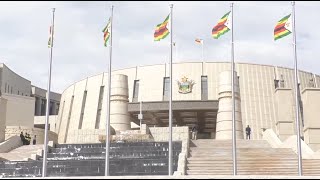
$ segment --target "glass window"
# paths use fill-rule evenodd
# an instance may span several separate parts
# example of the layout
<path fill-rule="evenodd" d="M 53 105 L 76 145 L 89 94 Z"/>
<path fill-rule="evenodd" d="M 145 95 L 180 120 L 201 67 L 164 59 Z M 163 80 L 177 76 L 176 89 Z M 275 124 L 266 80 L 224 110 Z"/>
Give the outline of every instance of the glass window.
<path fill-rule="evenodd" d="M 139 87 L 139 80 L 135 80 L 134 83 L 134 85 L 133 98 L 132 102 L 138 102 Z"/>
<path fill-rule="evenodd" d="M 101 113 L 103 98 L 104 90 L 104 86 L 102 86 L 100 87 L 99 100 L 98 105 L 96 118 L 95 129 L 99 129 L 100 121 Z"/>
<path fill-rule="evenodd" d="M 169 93 L 170 87 L 170 78 L 168 77 L 164 77 L 163 93 L 163 100 L 169 100 L 169 95 L 170 91 Z"/>
<path fill-rule="evenodd" d="M 208 100 L 208 87 L 207 76 L 201 76 L 201 100 Z"/>
<path fill-rule="evenodd" d="M 82 104 L 80 118 L 78 129 L 82 129 L 82 127 L 83 119 L 85 106 L 86 102 L 87 92 L 85 89 L 83 96 Z"/>

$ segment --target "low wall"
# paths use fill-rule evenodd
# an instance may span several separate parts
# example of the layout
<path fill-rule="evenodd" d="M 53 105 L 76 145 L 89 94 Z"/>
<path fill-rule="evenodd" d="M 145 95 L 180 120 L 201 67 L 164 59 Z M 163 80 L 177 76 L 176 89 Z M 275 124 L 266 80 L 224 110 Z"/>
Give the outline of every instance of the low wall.
<path fill-rule="evenodd" d="M 57 134 L 56 129 L 56 123 L 58 116 L 56 115 L 50 115 L 49 117 L 49 121 L 48 123 L 50 126 L 49 130 L 53 132 L 56 132 Z M 45 125 L 45 122 L 46 116 L 34 116 L 34 125 Z"/>
<path fill-rule="evenodd" d="M 172 127 L 172 140 L 175 141 L 182 141 L 182 153 L 186 153 L 188 151 L 189 145 L 189 130 L 188 126 L 183 126 L 181 127 Z M 169 139 L 169 128 L 167 127 L 149 127 L 150 134 L 151 134 L 155 142 L 163 141 L 168 141 Z"/>
<path fill-rule="evenodd" d="M 174 174 L 179 175 L 184 175 L 186 171 L 186 159 L 188 154 L 189 146 L 190 135 L 189 134 L 189 127 L 187 126 L 183 126 L 181 127 L 172 127 L 172 141 L 182 141 L 182 149 L 180 155 L 179 153 L 178 167 L 176 172 L 174 172 Z M 154 140 L 155 141 L 168 141 L 169 139 L 169 128 L 167 127 L 149 127 L 149 129 L 150 133 Z"/>
<path fill-rule="evenodd" d="M 82 130 L 73 130 L 68 133 L 67 143 L 72 144 L 90 143 L 101 143 L 99 140 L 99 136 L 105 136 L 106 134 L 106 130 L 104 129 L 84 129 Z M 113 128 L 110 128 L 110 133 L 111 135 L 115 134 Z"/>
<path fill-rule="evenodd" d="M 21 126 L 7 126 L 5 132 L 5 139 L 8 139 L 13 136 L 20 136 L 20 134 L 22 131 L 24 136 L 26 132 L 27 133 L 30 134 L 31 138 L 31 144 L 32 142 L 35 134 L 36 136 L 36 144 L 44 144 L 44 129 L 34 128 L 27 127 Z M 57 143 L 58 138 L 57 134 L 51 131 L 48 131 L 48 141 L 53 141 L 53 143 Z"/>
<path fill-rule="evenodd" d="M 263 139 L 267 141 L 271 146 L 273 148 L 291 148 L 296 154 L 297 152 L 297 137 L 296 135 L 292 135 L 282 142 L 272 129 L 268 129 L 263 132 Z M 317 157 L 314 153 L 312 149 L 302 140 L 301 141 L 301 146 L 302 158 L 305 159 L 311 159 Z"/>
<path fill-rule="evenodd" d="M 10 151 L 23 145 L 23 144 L 19 136 L 13 136 L 11 137 L 5 141 L 1 143 L 0 144 L 0 153 L 6 153 Z"/>

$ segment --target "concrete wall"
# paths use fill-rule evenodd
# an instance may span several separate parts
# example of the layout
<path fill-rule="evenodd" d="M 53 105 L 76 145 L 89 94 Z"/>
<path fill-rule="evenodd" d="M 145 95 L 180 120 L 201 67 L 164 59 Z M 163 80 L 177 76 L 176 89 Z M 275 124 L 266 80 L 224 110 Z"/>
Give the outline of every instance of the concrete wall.
<path fill-rule="evenodd" d="M 277 118 L 276 127 L 277 131 L 277 134 L 282 141 L 286 140 L 290 136 L 295 134 L 295 108 L 294 93 L 292 89 L 291 89 L 280 88 L 275 90 L 275 103 Z"/>
<path fill-rule="evenodd" d="M 23 126 L 7 126 L 6 131 L 5 138 L 8 139 L 13 136 L 19 136 L 22 131 L 24 135 L 26 133 L 30 134 L 31 140 L 32 143 L 35 134 L 36 136 L 36 140 L 37 144 L 44 144 L 44 129 L 34 128 L 27 127 Z M 57 143 L 58 137 L 56 133 L 49 131 L 48 132 L 48 141 L 52 141 L 55 143 Z"/>
<path fill-rule="evenodd" d="M 31 81 L 28 80 L 22 77 L 11 70 L 5 65 L 4 64 L 0 64 L 1 74 L 0 79 L 1 77 L 1 92 L 3 93 L 13 94 L 26 96 L 30 96 L 31 85 Z M 7 84 L 7 90 L 6 87 L 5 87 Z M 11 92 L 11 87 L 12 89 L 12 93 Z M 9 89 L 8 87 L 9 85 Z"/>
<path fill-rule="evenodd" d="M 182 141 L 182 153 L 188 154 L 187 151 L 189 147 L 189 143 L 190 135 L 188 126 L 184 126 L 180 127 L 172 127 L 172 140 L 175 141 Z M 167 127 L 149 127 L 150 134 L 151 134 L 155 142 L 156 141 L 168 141 L 169 139 L 169 128 Z"/>
<path fill-rule="evenodd" d="M 261 132 L 263 128 L 271 128 L 276 132 L 276 123 L 278 119 L 275 104 L 275 89 L 274 80 L 283 76 L 285 88 L 293 89 L 294 72 L 293 69 L 264 65 L 241 63 L 236 63 L 236 68 L 239 78 L 239 82 L 241 102 L 241 117 L 243 125 L 243 133 L 245 133 L 245 127 L 249 124 L 252 130 L 251 139 L 262 139 Z M 107 73 L 103 73 L 82 80 L 73 84 L 66 88 L 62 94 L 57 126 L 59 132 L 59 136 L 64 137 L 67 130 L 67 126 L 68 122 L 71 131 L 78 128 L 81 111 L 83 95 L 84 90 L 88 90 L 83 122 L 83 129 L 94 129 L 96 119 L 100 85 L 107 87 Z M 202 65 L 201 61 L 195 63 L 189 62 L 184 63 L 173 63 L 173 100 L 201 100 L 201 75 L 208 76 L 208 100 L 218 100 L 218 91 L 219 73 L 223 71 L 230 70 L 230 63 L 222 62 L 207 62 Z M 138 101 L 163 101 L 163 87 L 164 77 L 168 77 L 169 73 L 169 64 L 158 65 L 142 66 L 112 71 L 112 74 L 123 74 L 128 76 L 129 98 L 129 102 L 132 102 L 134 86 L 134 80 L 139 80 L 140 82 Z M 193 87 L 192 93 L 186 94 L 179 94 L 178 89 L 177 80 L 181 80 L 184 75 L 190 80 L 194 80 L 196 84 Z M 299 77 L 301 84 L 301 89 L 307 87 L 310 78 L 314 78 L 316 87 L 320 87 L 320 76 L 307 72 L 299 71 Z M 68 118 L 72 96 L 74 96 L 74 103 L 69 121 Z M 106 117 L 106 105 L 105 102 L 102 106 L 101 117 Z M 101 118 L 100 123 L 100 127 L 104 129 L 105 118 Z M 107 92 L 107 88 L 104 88 L 104 99 L 106 99 Z M 65 104 L 63 109 L 63 103 Z"/>
<path fill-rule="evenodd" d="M 320 120 L 319 122 L 320 113 L 319 109 L 320 105 L 320 89 L 318 88 L 305 88 L 302 92 L 303 105 L 304 113 L 304 118 L 308 120 L 305 124 L 304 129 L 304 139 L 307 144 L 315 151 L 320 150 Z"/>
<path fill-rule="evenodd" d="M 6 126 L 24 126 L 28 127 L 33 128 L 34 124 L 34 98 L 25 96 L 22 96 L 10 94 L 3 94 L 2 97 L 6 99 L 7 99 L 6 112 Z"/>
<path fill-rule="evenodd" d="M 6 114 L 7 100 L 2 97 L 0 97 L 0 143 L 4 141 L 5 140 L 5 136 L 6 120 Z"/>
<path fill-rule="evenodd" d="M 56 129 L 56 123 L 58 116 L 56 115 L 52 116 L 49 116 L 49 123 L 50 127 L 49 130 L 53 132 L 56 132 L 57 134 Z M 34 125 L 45 125 L 45 120 L 46 116 L 34 116 Z"/>

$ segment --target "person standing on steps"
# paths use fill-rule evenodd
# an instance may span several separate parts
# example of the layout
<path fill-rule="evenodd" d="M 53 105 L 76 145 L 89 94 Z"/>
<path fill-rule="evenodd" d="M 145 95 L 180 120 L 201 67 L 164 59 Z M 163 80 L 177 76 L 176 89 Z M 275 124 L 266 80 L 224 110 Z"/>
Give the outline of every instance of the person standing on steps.
<path fill-rule="evenodd" d="M 250 129 L 249 125 L 247 125 L 246 130 L 246 139 L 250 139 L 251 131 L 251 127 Z"/>
<path fill-rule="evenodd" d="M 197 136 L 198 130 L 197 125 L 194 125 L 192 129 L 192 140 L 197 140 Z"/>
<path fill-rule="evenodd" d="M 36 145 L 36 135 L 34 135 L 33 141 L 33 145 Z"/>

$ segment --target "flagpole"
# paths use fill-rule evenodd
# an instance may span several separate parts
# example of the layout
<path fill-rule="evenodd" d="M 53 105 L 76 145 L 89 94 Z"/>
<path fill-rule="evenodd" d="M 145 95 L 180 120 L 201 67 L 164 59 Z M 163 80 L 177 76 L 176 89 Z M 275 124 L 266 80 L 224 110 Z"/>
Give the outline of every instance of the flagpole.
<path fill-rule="evenodd" d="M 47 89 L 47 94 L 46 111 L 45 130 L 44 144 L 43 161 L 42 173 L 42 177 L 46 177 L 47 171 L 47 163 L 48 139 L 48 129 L 49 113 L 50 97 L 51 79 L 52 60 L 53 46 L 53 41 L 54 23 L 54 16 L 55 8 L 53 8 L 52 11 L 53 14 L 52 19 L 51 35 L 50 53 L 49 68 L 48 84 Z"/>
<path fill-rule="evenodd" d="M 171 16 L 170 19 L 170 93 L 169 110 L 169 162 L 168 160 L 169 166 L 169 176 L 173 175 L 172 174 L 172 79 L 173 81 L 172 72 L 172 52 L 173 48 L 172 39 L 173 38 L 172 23 L 173 4 L 170 4 L 170 11 L 171 9 L 170 16 Z"/>
<path fill-rule="evenodd" d="M 201 45 L 202 49 L 202 60 L 204 63 L 204 52 L 203 47 L 204 49 L 203 45 L 204 47 L 204 40 L 202 40 L 202 47 Z"/>
<path fill-rule="evenodd" d="M 110 51 L 109 55 L 110 55 L 109 59 L 109 63 L 108 80 L 108 88 L 107 105 L 107 109 L 106 128 L 106 141 L 105 166 L 105 176 L 109 176 L 109 171 L 110 167 L 109 166 L 110 162 L 109 161 L 110 143 L 110 104 L 111 85 L 111 80 L 112 62 L 112 40 L 113 32 L 112 34 L 113 18 L 113 5 L 111 5 L 111 9 L 110 26 L 110 48 L 109 52 Z"/>
<path fill-rule="evenodd" d="M 292 12 L 293 38 L 293 50 L 294 56 L 295 74 L 295 94 L 296 112 L 296 123 L 297 141 L 297 146 L 298 162 L 298 166 L 299 176 L 302 176 L 302 162 L 301 145 L 301 141 L 300 128 L 299 113 L 299 109 L 298 90 L 298 74 L 297 61 L 296 44 L 296 40 L 295 21 L 295 1 L 292 1 Z"/>
<path fill-rule="evenodd" d="M 204 49 L 203 51 L 204 47 L 204 41 L 202 38 L 202 45 L 201 43 L 202 50 L 202 75 L 204 75 L 204 74 L 203 71 L 204 72 L 203 68 L 204 64 Z"/>
<path fill-rule="evenodd" d="M 139 116 L 140 124 L 140 131 L 142 127 L 142 102 L 140 99 L 140 112 Z"/>
<path fill-rule="evenodd" d="M 233 165 L 233 175 L 237 175 L 237 166 L 236 159 L 237 161 L 236 150 L 236 135 L 235 113 L 235 102 L 234 83 L 234 45 L 234 37 L 233 28 L 234 30 L 233 21 L 233 3 L 231 3 L 231 24 L 232 22 L 231 29 L 231 71 L 232 95 L 232 147 Z"/>

